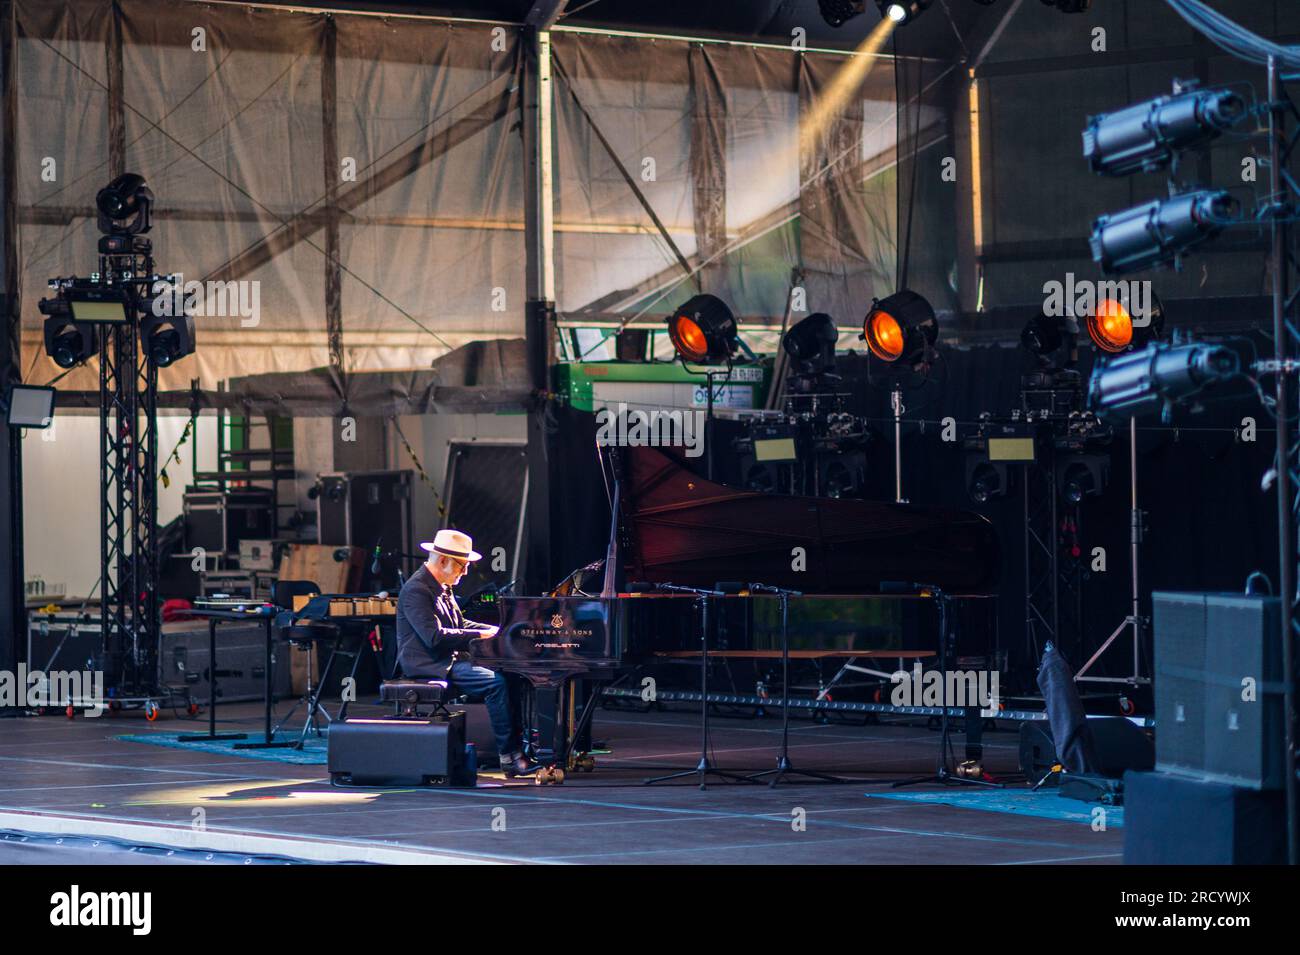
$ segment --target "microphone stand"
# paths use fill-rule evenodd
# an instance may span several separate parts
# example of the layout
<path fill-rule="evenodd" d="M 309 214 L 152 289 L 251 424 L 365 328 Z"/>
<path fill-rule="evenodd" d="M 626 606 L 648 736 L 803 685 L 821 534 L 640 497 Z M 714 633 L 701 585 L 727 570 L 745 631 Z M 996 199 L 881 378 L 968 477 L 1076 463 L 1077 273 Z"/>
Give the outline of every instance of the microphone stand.
<path fill-rule="evenodd" d="M 740 782 L 752 782 L 751 778 L 744 774 L 716 769 L 709 758 L 709 729 L 708 700 L 709 607 L 711 598 L 724 595 L 722 591 L 686 587 L 669 584 L 656 584 L 656 590 L 694 594 L 701 609 L 701 752 L 699 761 L 694 769 L 676 772 L 643 780 L 646 785 L 698 775 L 700 790 L 707 789 L 707 776 L 712 775 Z"/>
<path fill-rule="evenodd" d="M 788 622 L 788 601 L 790 596 L 801 596 L 801 592 L 752 582 L 749 586 L 750 591 L 777 594 L 780 604 L 781 614 L 783 695 L 782 704 L 782 738 L 781 749 L 775 769 L 753 774 L 746 778 L 755 781 L 769 775 L 773 776 L 768 788 L 773 788 L 787 775 L 793 774 L 835 783 L 844 782 L 841 778 L 818 772 L 795 769 L 789 758 L 789 645 Z"/>
<path fill-rule="evenodd" d="M 891 788 L 927 783 L 938 783 L 942 785 L 958 785 L 981 786 L 991 788 L 1005 788 L 999 783 L 957 775 L 948 769 L 948 754 L 951 749 L 949 715 L 949 701 L 941 696 L 941 719 L 940 750 L 938 764 L 934 773 L 892 782 Z M 925 584 L 923 589 L 931 592 L 936 599 L 939 612 L 939 637 L 940 671 L 946 685 L 949 635 L 948 630 L 948 595 L 939 588 Z M 970 707 L 965 718 L 970 719 Z M 975 718 L 980 718 L 977 708 Z"/>

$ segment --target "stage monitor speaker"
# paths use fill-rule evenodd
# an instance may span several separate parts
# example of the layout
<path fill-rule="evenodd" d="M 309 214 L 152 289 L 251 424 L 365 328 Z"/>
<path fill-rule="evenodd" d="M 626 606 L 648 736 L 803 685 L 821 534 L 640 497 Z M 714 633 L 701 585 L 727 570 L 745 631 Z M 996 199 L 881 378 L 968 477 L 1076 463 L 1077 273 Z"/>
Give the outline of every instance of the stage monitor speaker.
<path fill-rule="evenodd" d="M 327 761 L 331 782 L 337 785 L 432 785 L 473 786 L 467 766 L 465 743 L 465 714 L 459 710 L 427 717 L 403 718 L 351 719 L 332 723 L 328 736 Z"/>
<path fill-rule="evenodd" d="M 1157 592 L 1153 594 L 1155 667 L 1156 769 L 1254 789 L 1273 789 L 1283 786 L 1283 673 L 1281 663 L 1279 603 L 1276 598 L 1230 594 Z"/>

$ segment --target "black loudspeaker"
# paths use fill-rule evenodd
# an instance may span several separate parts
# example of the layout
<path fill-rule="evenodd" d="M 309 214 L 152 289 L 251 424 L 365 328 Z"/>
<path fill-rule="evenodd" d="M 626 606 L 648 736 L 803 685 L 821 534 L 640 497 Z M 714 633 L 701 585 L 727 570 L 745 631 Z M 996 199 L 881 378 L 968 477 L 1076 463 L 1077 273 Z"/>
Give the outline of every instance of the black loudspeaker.
<path fill-rule="evenodd" d="M 1027 721 L 1020 724 L 1019 747 L 1020 770 L 1031 785 L 1046 777 L 1057 762 L 1054 746 L 1051 735 L 1045 723 Z"/>
<path fill-rule="evenodd" d="M 1261 790 L 1283 786 L 1283 673 L 1281 662 L 1279 603 L 1276 598 L 1248 595 L 1158 592 L 1153 594 L 1155 669 L 1154 691 L 1157 727 L 1156 769 Z"/>
<path fill-rule="evenodd" d="M 1084 730 L 1091 736 L 1095 764 L 1093 774 L 1108 779 L 1120 779 L 1127 771 L 1150 771 L 1155 764 L 1155 752 L 1152 742 L 1145 732 L 1127 719 L 1118 717 L 1088 719 Z M 1034 783 L 1043 778 L 1058 760 L 1049 727 L 1045 722 L 1026 722 L 1021 724 L 1019 744 L 1020 768 L 1029 782 Z"/>
<path fill-rule="evenodd" d="M 316 489 L 318 544 L 332 546 L 357 546 L 367 551 L 363 581 L 375 590 L 395 584 L 398 568 L 407 565 L 399 556 L 381 556 L 379 573 L 374 572 L 371 555 L 377 546 L 384 555 L 394 552 L 408 553 L 413 550 L 410 514 L 411 472 L 405 470 L 334 472 L 319 475 Z"/>
<path fill-rule="evenodd" d="M 1108 779 L 1120 779 L 1128 771 L 1149 771 L 1155 767 L 1155 750 L 1152 741 L 1145 731 L 1124 717 L 1088 719 L 1087 727 L 1093 738 L 1093 747 L 1097 762 L 1096 773 Z"/>
<path fill-rule="evenodd" d="M 473 786 L 476 782 L 467 767 L 465 741 L 465 715 L 461 710 L 414 718 L 351 719 L 331 725 L 328 737 L 328 769 L 333 785 L 430 785 Z"/>
<path fill-rule="evenodd" d="M 1254 791 L 1236 786 L 1193 779 L 1183 775 L 1156 772 L 1125 774 L 1124 864 L 1150 865 L 1285 864 L 1285 801 L 1282 793 Z"/>

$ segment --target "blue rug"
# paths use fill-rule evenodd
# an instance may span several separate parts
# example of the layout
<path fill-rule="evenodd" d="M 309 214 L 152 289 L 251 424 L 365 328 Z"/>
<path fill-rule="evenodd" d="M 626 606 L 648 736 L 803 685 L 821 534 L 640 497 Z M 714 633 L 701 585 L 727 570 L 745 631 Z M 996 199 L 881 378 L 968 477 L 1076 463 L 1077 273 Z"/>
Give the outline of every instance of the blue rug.
<path fill-rule="evenodd" d="M 953 790 L 913 793 L 866 793 L 871 797 L 950 806 L 1089 824 L 1093 822 L 1093 809 L 1099 805 L 1061 797 L 1055 789 L 1045 789 L 1034 792 L 1027 789 L 982 789 L 980 790 Z M 1123 807 L 1106 806 L 1105 822 L 1107 827 L 1121 827 L 1123 823 Z"/>
<path fill-rule="evenodd" d="M 121 734 L 113 739 L 127 742 L 148 744 L 212 754 L 217 754 L 303 765 L 325 765 L 327 761 L 327 743 L 324 737 L 309 736 L 302 750 L 286 747 L 267 749 L 234 749 L 235 742 L 258 742 L 263 734 L 250 734 L 249 740 L 229 741 L 179 741 L 180 733 Z M 281 741 L 287 737 L 280 736 Z"/>

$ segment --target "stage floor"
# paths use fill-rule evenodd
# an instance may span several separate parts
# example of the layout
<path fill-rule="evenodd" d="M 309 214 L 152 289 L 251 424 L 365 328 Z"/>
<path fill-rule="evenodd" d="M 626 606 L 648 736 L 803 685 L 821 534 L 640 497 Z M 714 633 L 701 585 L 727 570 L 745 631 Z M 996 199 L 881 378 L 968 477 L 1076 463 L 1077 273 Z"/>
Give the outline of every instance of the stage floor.
<path fill-rule="evenodd" d="M 838 786 L 794 780 L 776 787 L 718 782 L 701 792 L 693 782 L 646 787 L 641 780 L 660 771 L 692 767 L 698 759 L 697 714 L 677 708 L 663 711 L 601 710 L 595 735 L 612 747 L 593 774 L 571 774 L 563 786 L 543 787 L 481 775 L 477 790 L 343 790 L 329 786 L 326 768 L 126 742 L 118 735 L 206 731 L 206 723 L 164 717 L 150 724 L 137 712 L 93 719 L 58 716 L 0 720 L 0 831 L 57 834 L 65 840 L 0 838 L 0 863 L 195 862 L 192 854 L 105 852 L 119 842 L 193 848 L 227 854 L 209 861 L 234 861 L 240 852 L 308 861 L 707 864 L 956 864 L 1119 863 L 1122 856 L 1122 828 L 1099 830 L 1084 822 L 882 798 L 891 780 L 934 769 L 939 733 L 921 726 L 792 723 L 791 757 L 797 767 L 850 774 L 855 780 Z M 763 719 L 714 718 L 713 751 L 716 764 L 731 771 L 771 769 L 780 741 L 780 719 Z M 985 766 L 995 774 L 1016 772 L 1017 736 L 1010 728 L 985 734 Z M 219 729 L 257 734 L 262 726 L 257 704 L 234 704 L 220 709 Z M 900 792 L 938 791 L 943 787 L 923 784 Z M 1086 814 L 1088 805 L 1059 800 Z"/>

